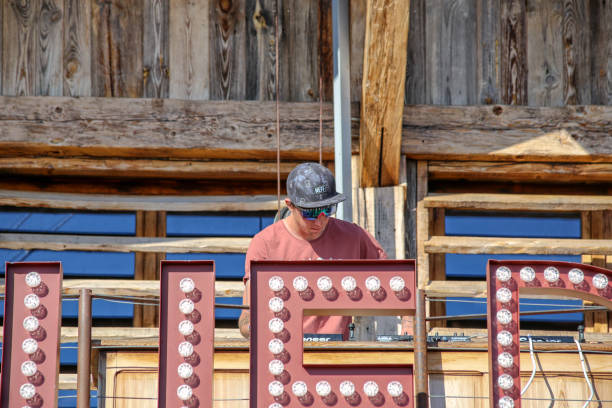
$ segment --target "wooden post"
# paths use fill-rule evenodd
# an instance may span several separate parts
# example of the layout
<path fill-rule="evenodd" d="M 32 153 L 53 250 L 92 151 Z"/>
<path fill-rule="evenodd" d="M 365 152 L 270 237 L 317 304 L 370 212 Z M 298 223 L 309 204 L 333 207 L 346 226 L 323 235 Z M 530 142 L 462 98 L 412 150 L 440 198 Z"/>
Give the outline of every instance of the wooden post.
<path fill-rule="evenodd" d="M 165 237 L 166 233 L 166 211 L 138 211 L 136 214 L 136 236 L 141 237 Z M 159 279 L 159 271 L 158 271 L 160 260 L 165 258 L 165 254 L 161 253 L 144 253 L 140 252 L 135 254 L 135 279 L 140 280 L 155 280 Z M 151 306 L 134 305 L 134 319 L 133 323 L 135 327 L 156 327 L 158 322 L 158 308 Z"/>
<path fill-rule="evenodd" d="M 612 238 L 612 211 L 603 210 L 599 211 L 583 212 L 581 217 L 582 225 L 582 239 L 601 239 Z M 608 333 L 610 326 L 607 311 L 597 311 L 595 312 L 585 312 L 585 332 Z M 583 262 L 609 269 L 612 265 L 612 260 L 611 256 L 593 254 L 583 256 Z M 585 301 L 585 305 L 592 305 L 592 303 Z"/>

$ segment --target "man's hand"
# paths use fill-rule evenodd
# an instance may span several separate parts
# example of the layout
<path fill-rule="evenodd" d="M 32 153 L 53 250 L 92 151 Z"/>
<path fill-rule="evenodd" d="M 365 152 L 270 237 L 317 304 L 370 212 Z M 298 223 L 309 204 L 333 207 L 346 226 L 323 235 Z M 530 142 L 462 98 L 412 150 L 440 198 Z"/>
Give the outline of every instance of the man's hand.
<path fill-rule="evenodd" d="M 241 334 L 247 339 L 251 338 L 250 337 L 250 311 L 244 310 L 241 313 L 238 323 L 239 328 Z"/>

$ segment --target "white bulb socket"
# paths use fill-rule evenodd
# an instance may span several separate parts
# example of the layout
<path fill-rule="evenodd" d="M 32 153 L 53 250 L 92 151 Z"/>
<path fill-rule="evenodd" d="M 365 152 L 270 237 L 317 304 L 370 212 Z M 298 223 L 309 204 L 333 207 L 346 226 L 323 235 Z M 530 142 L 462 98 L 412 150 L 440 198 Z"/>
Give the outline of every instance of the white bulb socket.
<path fill-rule="evenodd" d="M 281 375 L 284 371 L 284 365 L 282 361 L 276 359 L 271 361 L 270 362 L 268 366 L 269 370 L 272 375 L 277 376 Z"/>
<path fill-rule="evenodd" d="M 194 326 L 192 322 L 188 320 L 184 320 L 179 323 L 178 329 L 180 333 L 181 334 L 185 336 L 191 335 L 192 334 L 194 330 Z"/>
<path fill-rule="evenodd" d="M 189 342 L 181 342 L 178 347 L 178 351 L 181 356 L 185 358 L 189 357 L 193 354 L 194 350 L 193 344 Z"/>
<path fill-rule="evenodd" d="M 269 286 L 270 289 L 275 292 L 281 291 L 284 287 L 284 282 L 282 278 L 278 276 L 274 276 L 270 278 L 268 282 Z"/>
<path fill-rule="evenodd" d="M 405 287 L 405 282 L 403 278 L 399 276 L 395 276 L 390 279 L 390 280 L 389 284 L 392 291 L 397 292 L 401 292 Z"/>
<path fill-rule="evenodd" d="M 27 316 L 23 321 L 23 326 L 26 331 L 32 332 L 38 329 L 39 327 L 39 321 L 36 317 L 32 316 Z"/>
<path fill-rule="evenodd" d="M 357 288 L 357 283 L 356 279 L 352 276 L 346 276 L 342 278 L 341 283 L 342 288 L 347 292 L 351 292 Z"/>
<path fill-rule="evenodd" d="M 195 291 L 195 282 L 190 278 L 184 278 L 180 280 L 179 285 L 180 290 L 184 293 L 189 293 L 193 292 L 194 289 Z"/>
<path fill-rule="evenodd" d="M 535 271 L 533 268 L 529 267 L 524 267 L 520 270 L 519 275 L 521 280 L 527 283 L 529 283 L 535 280 L 535 275 L 536 277 Z"/>
<path fill-rule="evenodd" d="M 36 340 L 30 338 L 23 340 L 22 346 L 22 350 L 27 354 L 31 354 L 35 353 L 38 349 L 38 344 Z"/>
<path fill-rule="evenodd" d="M 316 384 L 315 389 L 316 387 L 316 392 L 319 396 L 323 397 L 327 397 L 332 392 L 332 388 L 330 383 L 324 380 L 321 380 Z"/>
<path fill-rule="evenodd" d="M 499 344 L 503 347 L 507 347 L 513 344 L 513 337 L 511 333 L 509 331 L 503 330 L 505 331 L 500 331 L 497 335 L 497 340 Z"/>
<path fill-rule="evenodd" d="M 500 398 L 498 402 L 498 407 L 501 408 L 514 408 L 515 404 L 514 405 L 514 401 L 511 397 L 507 396 L 503 396 L 505 397 Z"/>
<path fill-rule="evenodd" d="M 498 355 L 498 364 L 503 368 L 510 368 L 514 365 L 513 357 L 510 353 L 506 352 L 504 352 Z"/>
<path fill-rule="evenodd" d="M 36 390 L 34 385 L 30 383 L 26 383 L 22 385 L 21 384 L 19 391 L 20 396 L 24 399 L 30 399 L 34 397 L 36 393 Z"/>
<path fill-rule="evenodd" d="M 498 386 L 504 390 L 509 390 L 513 388 L 514 384 L 513 377 L 508 374 L 503 374 L 498 377 Z"/>
<path fill-rule="evenodd" d="M 352 382 L 347 380 L 340 383 L 339 388 L 340 393 L 345 397 L 351 397 L 355 392 L 355 386 Z"/>
<path fill-rule="evenodd" d="M 190 378 L 193 374 L 194 370 L 192 365 L 188 363 L 180 363 L 177 369 L 179 377 L 186 379 Z"/>
<path fill-rule="evenodd" d="M 501 282 L 505 282 L 503 283 L 510 281 L 512 275 L 511 274 L 511 270 L 507 267 L 505 266 L 501 266 L 497 268 L 496 273 L 496 278 Z"/>
<path fill-rule="evenodd" d="M 278 397 L 282 395 L 284 391 L 284 387 L 282 383 L 279 381 L 271 381 L 273 382 L 269 383 L 268 390 L 270 394 L 274 397 Z"/>
<path fill-rule="evenodd" d="M 584 274 L 582 270 L 577 268 L 572 268 L 568 273 L 568 278 L 574 285 L 578 285 L 582 283 L 584 280 Z"/>
<path fill-rule="evenodd" d="M 37 371 L 37 364 L 32 361 L 26 361 L 22 363 L 21 367 L 21 371 L 24 376 L 29 377 L 34 375 Z"/>
<path fill-rule="evenodd" d="M 330 291 L 333 287 L 333 283 L 331 279 L 327 276 L 323 276 L 317 279 L 317 286 L 322 292 L 326 292 Z"/>
<path fill-rule="evenodd" d="M 503 325 L 507 325 L 512 322 L 512 314 L 509 310 L 505 309 L 500 309 L 497 313 L 496 315 L 498 322 L 502 324 Z"/>
<path fill-rule="evenodd" d="M 284 344 L 281 340 L 277 339 L 271 339 L 268 345 L 268 348 L 271 353 L 276 355 L 281 353 L 284 349 Z"/>
<path fill-rule="evenodd" d="M 603 274 L 599 273 L 592 277 L 593 286 L 600 290 L 603 290 L 607 288 L 609 281 L 607 276 Z"/>
<path fill-rule="evenodd" d="M 293 279 L 293 283 L 292 283 L 295 290 L 299 292 L 302 292 L 308 289 L 309 285 L 308 280 L 303 276 L 298 276 Z"/>
<path fill-rule="evenodd" d="M 388 393 L 393 397 L 396 398 L 401 396 L 403 392 L 403 388 L 402 384 L 398 381 L 392 381 L 388 383 L 387 388 Z"/>
<path fill-rule="evenodd" d="M 40 304 L 40 298 L 35 294 L 29 294 L 24 297 L 24 304 L 27 309 L 32 310 L 38 308 Z"/>
<path fill-rule="evenodd" d="M 42 279 L 39 273 L 32 271 L 34 272 L 30 272 L 25 275 L 25 282 L 27 286 L 31 288 L 35 288 L 39 286 L 42 282 Z"/>
<path fill-rule="evenodd" d="M 189 299 L 182 299 L 179 303 L 179 310 L 184 314 L 189 314 L 193 312 L 195 308 L 195 305 L 193 301 Z"/>
<path fill-rule="evenodd" d="M 367 289 L 372 292 L 375 292 L 379 290 L 381 285 L 379 278 L 375 276 L 368 276 L 370 277 L 366 278 L 365 283 Z"/>
<path fill-rule="evenodd" d="M 183 384 L 184 385 L 180 385 L 177 389 L 177 394 L 178 398 L 184 401 L 188 400 L 192 397 L 193 393 L 192 389 L 189 385 Z"/>
<path fill-rule="evenodd" d="M 299 398 L 304 397 L 307 393 L 308 391 L 306 383 L 302 381 L 297 381 L 292 384 L 292 391 L 295 396 Z"/>
<path fill-rule="evenodd" d="M 544 277 L 546 281 L 550 283 L 554 283 L 558 281 L 560 276 L 559 270 L 557 268 L 553 267 L 547 267 L 544 271 Z"/>
<path fill-rule="evenodd" d="M 369 397 L 375 397 L 379 392 L 379 387 L 377 383 L 373 381 L 368 381 L 364 383 L 363 388 L 365 394 Z"/>
<path fill-rule="evenodd" d="M 503 303 L 507 303 L 511 301 L 512 299 L 512 292 L 507 288 L 501 288 L 496 291 L 496 298 L 499 302 Z"/>
<path fill-rule="evenodd" d="M 284 328 L 284 324 L 282 320 L 278 318 L 274 318 L 269 320 L 269 328 L 271 332 L 277 334 L 282 332 Z"/>
<path fill-rule="evenodd" d="M 278 297 L 274 297 L 269 300 L 269 308 L 272 312 L 277 313 L 282 311 L 284 307 L 284 303 L 282 299 Z"/>

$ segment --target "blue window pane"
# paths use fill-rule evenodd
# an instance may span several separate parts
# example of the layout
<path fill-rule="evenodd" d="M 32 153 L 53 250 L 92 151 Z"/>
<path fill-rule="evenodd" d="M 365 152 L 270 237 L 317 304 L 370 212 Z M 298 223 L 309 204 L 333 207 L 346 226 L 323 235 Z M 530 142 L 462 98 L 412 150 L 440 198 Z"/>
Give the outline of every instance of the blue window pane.
<path fill-rule="evenodd" d="M 58 408 L 76 408 L 77 404 L 76 395 L 77 397 L 77 390 L 58 390 Z M 90 395 L 90 408 L 98 408 L 97 392 L 96 390 L 91 390 Z M 112 405 L 107 402 L 106 406 Z"/>
<path fill-rule="evenodd" d="M 5 262 L 38 261 L 62 261 L 63 275 L 66 277 L 78 276 L 79 277 L 106 277 L 129 278 L 134 276 L 134 253 L 96 252 L 74 251 L 59 251 L 37 250 L 29 251 L 0 249 L 0 273 L 5 274 Z"/>
<path fill-rule="evenodd" d="M 215 318 L 221 320 L 236 320 L 239 318 L 241 311 L 240 309 L 231 309 L 215 308 Z M 242 298 L 216 298 L 215 303 L 219 304 L 223 304 L 242 305 Z"/>
<path fill-rule="evenodd" d="M 84 213 L 16 211 L 0 211 L 0 230 L 14 232 L 45 233 L 74 234 L 130 235 L 135 235 L 135 214 L 131 213 Z"/>
<path fill-rule="evenodd" d="M 60 365 L 65 366 L 76 366 L 78 359 L 78 343 L 62 343 L 60 346 Z"/>
<path fill-rule="evenodd" d="M 260 216 L 222 215 L 199 215 L 169 214 L 167 217 L 167 236 L 242 236 L 249 237 L 254 235 L 260 230 L 261 226 Z"/>
<path fill-rule="evenodd" d="M 99 319 L 128 319 L 133 318 L 133 304 L 113 302 L 105 299 L 93 299 L 92 304 L 92 317 Z M 78 299 L 66 299 L 62 301 L 62 318 L 78 318 Z M 0 317 L 4 317 L 4 303 L 3 300 L 0 304 Z"/>
<path fill-rule="evenodd" d="M 469 314 L 487 314 L 486 299 L 480 298 L 471 298 L 453 297 L 447 299 L 446 306 L 446 315 L 455 316 Z M 550 310 L 568 308 L 578 308 L 582 307 L 582 300 L 578 299 L 574 300 L 535 299 L 534 299 L 520 299 L 520 309 L 522 312 L 529 311 L 535 311 Z M 521 322 L 537 322 L 582 323 L 584 318 L 582 313 L 568 313 L 566 314 L 534 315 L 532 316 L 521 316 Z M 487 318 L 474 319 L 483 321 Z M 546 306 L 548 305 L 556 305 L 554 306 Z"/>
<path fill-rule="evenodd" d="M 555 238 L 581 238 L 581 227 L 579 218 L 569 217 L 530 217 L 508 216 L 468 215 L 464 215 L 450 214 L 445 217 L 445 229 L 447 235 L 489 236 L 508 237 L 532 237 Z"/>
<path fill-rule="evenodd" d="M 166 259 L 171 260 L 211 260 L 215 262 L 215 268 L 216 278 L 220 279 L 241 278 L 244 276 L 245 254 L 227 253 L 206 253 L 174 254 L 167 253 Z"/>
<path fill-rule="evenodd" d="M 572 262 L 581 262 L 581 257 L 572 255 L 538 255 L 516 254 L 445 254 L 446 266 L 446 274 L 447 278 L 467 278 L 471 279 L 478 278 L 486 278 L 486 266 L 489 259 L 502 260 L 550 260 Z"/>

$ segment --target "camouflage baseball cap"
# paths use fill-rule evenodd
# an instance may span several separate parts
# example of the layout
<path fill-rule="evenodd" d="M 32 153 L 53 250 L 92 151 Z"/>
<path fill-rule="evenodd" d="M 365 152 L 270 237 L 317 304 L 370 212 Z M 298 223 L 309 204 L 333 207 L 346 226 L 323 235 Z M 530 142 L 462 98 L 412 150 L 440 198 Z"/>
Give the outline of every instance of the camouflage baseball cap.
<path fill-rule="evenodd" d="M 315 162 L 307 162 L 296 166 L 290 173 L 287 179 L 287 190 L 289 198 L 294 205 L 304 208 L 317 208 L 339 203 L 347 198 L 341 193 L 336 192 L 334 176 L 329 169 Z"/>

